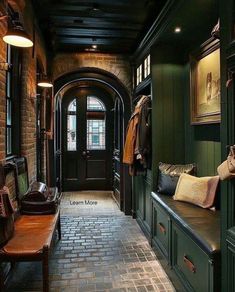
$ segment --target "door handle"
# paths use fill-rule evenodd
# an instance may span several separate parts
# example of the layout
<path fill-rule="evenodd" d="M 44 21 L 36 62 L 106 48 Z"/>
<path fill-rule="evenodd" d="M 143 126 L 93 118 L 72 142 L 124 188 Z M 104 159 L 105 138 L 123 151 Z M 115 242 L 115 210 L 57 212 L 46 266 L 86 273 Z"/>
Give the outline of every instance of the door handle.
<path fill-rule="evenodd" d="M 57 150 L 56 152 L 56 156 L 61 156 L 62 152 L 61 154 L 61 150 Z"/>
<path fill-rule="evenodd" d="M 86 150 L 85 149 L 82 153 L 82 154 L 84 157 L 88 157 L 89 159 L 90 155 L 89 157 L 90 151 Z"/>

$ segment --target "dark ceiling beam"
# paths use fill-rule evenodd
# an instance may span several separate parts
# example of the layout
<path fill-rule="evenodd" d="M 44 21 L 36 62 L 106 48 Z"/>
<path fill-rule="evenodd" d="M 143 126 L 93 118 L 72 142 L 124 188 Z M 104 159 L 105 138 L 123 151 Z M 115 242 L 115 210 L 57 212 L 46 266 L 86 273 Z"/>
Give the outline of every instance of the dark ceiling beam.
<path fill-rule="evenodd" d="M 65 22 L 63 23 L 59 22 L 55 22 L 53 23 L 56 29 L 65 28 L 69 28 L 74 29 L 81 28 L 94 29 L 101 28 L 105 30 L 123 30 L 138 31 L 142 28 L 141 24 L 128 23 L 114 22 L 85 22 L 79 23 L 79 21 L 78 19 L 78 23 L 74 22 L 68 23 L 70 22 Z"/>
<path fill-rule="evenodd" d="M 64 37 L 58 37 L 57 35 L 56 41 L 57 39 L 58 43 L 71 44 L 85 45 L 89 45 L 90 46 L 94 44 L 99 45 L 110 45 L 114 46 L 119 45 L 128 45 L 128 47 L 131 43 L 131 42 L 125 39 L 121 39 L 103 38 L 97 38 L 94 42 L 93 38 L 88 38 L 70 37 L 72 36 Z"/>
<path fill-rule="evenodd" d="M 100 4 L 100 5 L 105 4 L 110 4 L 110 0 L 95 0 L 97 1 L 91 0 L 78 0 L 80 1 L 74 0 L 62 0 L 61 3 L 69 4 L 84 5 L 84 4 L 87 5 L 88 3 L 93 4 L 94 2 Z M 114 5 L 117 5 L 118 2 L 118 5 L 127 5 L 128 2 L 128 6 L 129 5 L 133 4 L 134 5 L 136 4 L 136 0 L 116 0 L 114 3 Z"/>
<path fill-rule="evenodd" d="M 63 36 L 61 35 L 68 36 L 73 36 L 78 37 L 76 36 L 83 37 L 97 37 L 101 36 L 103 37 L 122 38 L 126 38 L 135 39 L 139 33 L 131 31 L 124 30 L 126 31 L 118 30 L 111 30 L 95 29 L 74 29 L 66 28 L 56 29 L 56 35 L 58 35 Z"/>
<path fill-rule="evenodd" d="M 122 13 L 108 13 L 104 12 L 90 13 L 82 11 L 68 11 L 64 10 L 62 11 L 55 11 L 50 13 L 50 16 L 53 18 L 64 17 L 68 17 L 84 18 L 94 18 L 94 17 L 98 19 L 113 19 L 123 21 L 134 21 L 141 22 L 144 20 L 143 17 L 143 12 L 142 14 L 141 10 L 139 14 L 135 13 L 126 14 Z"/>
<path fill-rule="evenodd" d="M 101 49 L 94 52 L 97 53 L 106 53 L 123 54 L 128 54 L 129 55 L 132 50 L 130 47 L 126 47 L 122 48 L 120 47 L 104 46 L 99 48 Z M 62 53 L 66 53 L 73 52 L 71 53 L 78 52 L 89 52 L 89 51 L 86 51 L 86 46 L 82 47 L 84 46 L 71 45 L 67 45 L 61 45 L 57 46 L 57 50 L 58 50 Z M 92 54 L 92 51 L 90 51 L 91 52 Z"/>
<path fill-rule="evenodd" d="M 93 24 L 102 24 L 111 26 L 114 25 L 129 25 L 134 27 L 138 27 L 142 28 L 143 25 L 141 21 L 134 21 L 129 19 L 126 21 L 124 23 L 122 19 L 104 18 L 97 18 L 88 16 L 86 17 L 82 17 L 66 15 L 52 15 L 50 16 L 53 22 L 53 23 L 57 23 L 63 25 L 64 22 L 70 22 L 74 23 L 74 22 L 78 21 L 78 24 L 81 21 L 88 24 L 90 23 Z"/>
<path fill-rule="evenodd" d="M 124 7 L 123 5 L 114 6 L 116 5 L 107 5 L 103 6 L 103 5 L 95 11 L 93 8 L 92 4 L 90 5 L 82 5 L 84 6 L 78 5 L 68 5 L 62 4 L 58 5 L 54 5 L 52 10 L 52 14 L 54 14 L 54 11 L 66 11 L 71 12 L 71 11 L 75 12 L 90 11 L 96 13 L 105 12 L 110 13 L 114 13 L 123 14 L 123 12 L 128 13 L 133 13 L 133 14 L 137 13 L 141 13 L 142 9 L 145 9 L 145 5 L 131 5 L 128 3 L 129 4 Z"/>
<path fill-rule="evenodd" d="M 123 49 L 119 47 L 106 47 L 106 46 L 97 51 L 93 52 L 88 50 L 88 51 L 84 48 L 76 46 L 70 46 L 66 45 L 64 46 L 58 46 L 57 49 L 58 50 L 62 53 L 70 53 L 68 52 L 76 53 L 80 52 L 82 53 L 86 52 L 87 53 L 106 53 L 111 54 L 109 53 L 118 54 L 126 54 L 130 55 L 131 50 L 132 52 L 131 48 L 125 48 Z"/>

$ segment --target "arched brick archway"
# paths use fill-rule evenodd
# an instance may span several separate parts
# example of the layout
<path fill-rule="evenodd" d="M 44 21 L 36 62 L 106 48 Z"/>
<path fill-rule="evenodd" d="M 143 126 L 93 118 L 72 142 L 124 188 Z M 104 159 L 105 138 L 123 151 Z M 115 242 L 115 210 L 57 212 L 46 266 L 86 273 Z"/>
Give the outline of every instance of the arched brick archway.
<path fill-rule="evenodd" d="M 131 109 L 131 101 L 130 96 L 128 90 L 118 78 L 113 74 L 102 69 L 96 68 L 86 67 L 88 68 L 80 68 L 79 70 L 71 72 L 61 76 L 54 81 L 54 101 L 55 115 L 54 119 L 55 123 L 54 141 L 50 141 L 50 155 L 52 163 L 50 167 L 51 180 L 55 183 L 61 181 L 61 161 L 59 155 L 61 152 L 61 134 L 60 124 L 61 118 L 61 92 L 66 86 L 76 84 L 80 81 L 95 82 L 102 85 L 115 92 L 116 97 L 120 99 L 123 107 L 123 135 L 124 135 L 130 115 Z M 131 180 L 128 174 L 128 168 L 121 163 L 122 171 L 122 181 L 121 183 L 123 195 L 123 211 L 127 214 L 131 214 Z"/>
<path fill-rule="evenodd" d="M 130 106 L 130 97 L 128 88 L 121 82 L 119 78 L 115 75 L 114 74 L 102 69 L 93 67 L 84 67 L 74 71 L 70 72 L 63 75 L 54 80 L 54 95 L 56 96 L 57 93 L 65 86 L 69 83 L 80 80 L 96 80 L 104 83 L 111 88 L 117 92 L 123 100 L 124 105 L 126 105 L 126 107 Z"/>
<path fill-rule="evenodd" d="M 53 79 L 56 80 L 65 75 L 70 74 L 70 72 L 76 72 L 80 67 L 82 71 L 85 68 L 94 68 L 104 72 L 108 72 L 112 75 L 117 77 L 122 84 L 127 88 L 130 94 L 132 89 L 131 82 L 132 84 L 131 69 L 130 62 L 128 57 L 120 55 L 94 52 L 90 53 L 86 52 L 81 52 L 77 53 L 61 53 L 56 55 L 53 60 L 52 69 L 53 74 Z"/>

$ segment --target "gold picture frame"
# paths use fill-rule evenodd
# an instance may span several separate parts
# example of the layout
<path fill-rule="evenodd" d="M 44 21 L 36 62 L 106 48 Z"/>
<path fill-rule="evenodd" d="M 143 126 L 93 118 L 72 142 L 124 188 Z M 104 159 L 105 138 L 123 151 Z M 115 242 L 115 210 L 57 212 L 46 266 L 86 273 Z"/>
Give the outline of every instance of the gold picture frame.
<path fill-rule="evenodd" d="M 221 118 L 221 114 L 220 77 L 220 50 L 219 41 L 213 38 L 204 43 L 200 48 L 190 56 L 191 74 L 191 124 L 197 125 L 198 124 L 203 124 L 220 123 Z"/>

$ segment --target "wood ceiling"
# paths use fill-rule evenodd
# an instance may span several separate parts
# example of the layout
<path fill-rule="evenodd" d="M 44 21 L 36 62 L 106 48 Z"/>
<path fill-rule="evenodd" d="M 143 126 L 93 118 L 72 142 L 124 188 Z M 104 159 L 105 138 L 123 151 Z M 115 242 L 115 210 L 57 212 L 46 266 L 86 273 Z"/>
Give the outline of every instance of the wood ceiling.
<path fill-rule="evenodd" d="M 73 0 L 33 0 L 33 3 L 38 21 L 47 42 L 48 48 L 54 52 L 63 51 L 90 51 L 95 50 L 99 52 L 132 53 L 136 48 L 139 42 L 150 27 L 158 15 L 167 0 Z M 96 49 L 92 48 L 96 45 Z"/>

